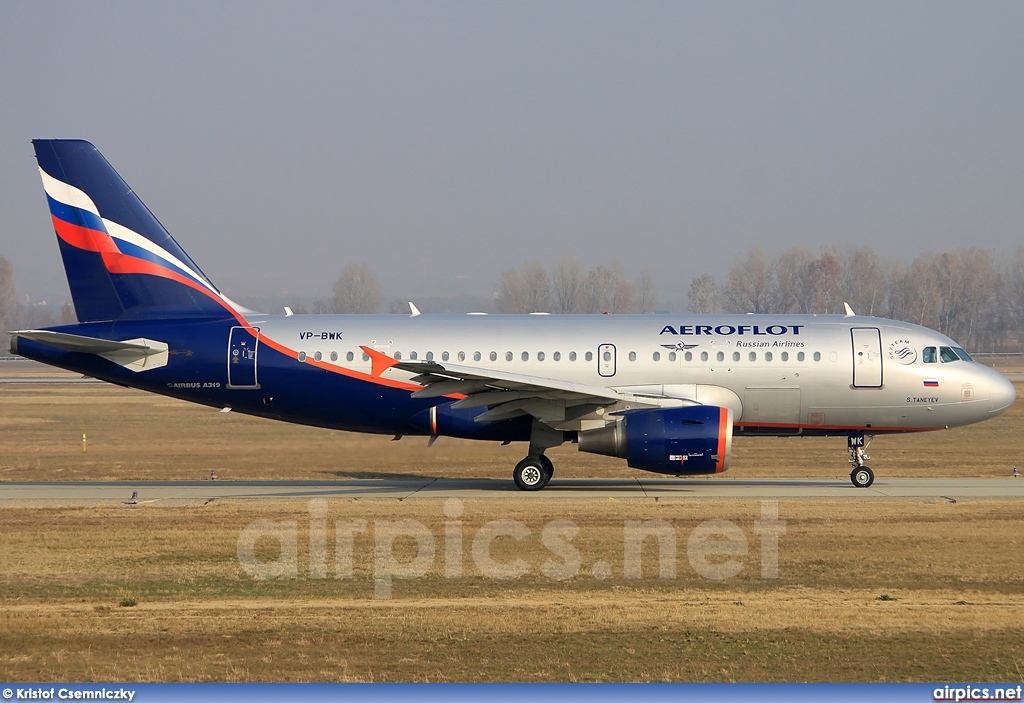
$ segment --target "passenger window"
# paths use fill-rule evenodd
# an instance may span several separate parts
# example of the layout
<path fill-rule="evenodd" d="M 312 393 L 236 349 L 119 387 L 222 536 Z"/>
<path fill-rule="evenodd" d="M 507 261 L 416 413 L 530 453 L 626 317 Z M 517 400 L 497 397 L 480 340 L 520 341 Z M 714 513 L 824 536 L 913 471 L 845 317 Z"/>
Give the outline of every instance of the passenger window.
<path fill-rule="evenodd" d="M 466 357 L 465 352 L 461 351 L 459 352 L 458 353 L 458 359 L 460 362 L 465 360 Z"/>
<path fill-rule="evenodd" d="M 354 353 L 350 351 L 346 355 L 346 360 L 350 362 L 354 360 Z"/>
<path fill-rule="evenodd" d="M 330 355 L 330 358 L 332 362 L 337 361 L 338 359 L 338 353 L 334 351 L 332 351 Z"/>
<path fill-rule="evenodd" d="M 753 362 L 757 360 L 757 356 L 756 352 L 750 352 L 748 356 L 749 361 Z"/>
<path fill-rule="evenodd" d="M 636 361 L 636 353 L 631 351 L 628 356 L 630 362 L 635 361 Z"/>
<path fill-rule="evenodd" d="M 720 351 L 716 353 L 716 360 L 720 362 L 723 361 L 725 357 L 724 352 Z"/>
<path fill-rule="evenodd" d="M 797 361 L 802 362 L 805 360 L 805 356 L 804 352 L 798 352 L 797 357 Z"/>
<path fill-rule="evenodd" d="M 675 362 L 677 359 L 677 355 L 675 351 L 671 351 L 673 352 L 670 352 L 668 357 L 670 362 Z M 688 360 L 693 357 L 692 356 L 688 351 L 687 354 L 687 358 Z"/>
<path fill-rule="evenodd" d="M 653 361 L 657 362 L 660 361 L 661 356 L 659 351 L 658 353 L 656 350 L 653 354 Z"/>
<path fill-rule="evenodd" d="M 322 360 L 322 353 L 318 351 L 314 353 L 314 358 L 317 362 Z"/>
<path fill-rule="evenodd" d="M 770 352 L 766 352 L 764 358 L 766 362 L 768 362 L 772 361 L 773 357 L 772 353 Z"/>
<path fill-rule="evenodd" d="M 922 352 L 922 356 L 924 363 L 936 363 L 937 359 L 936 348 L 934 347 L 925 347 Z"/>
<path fill-rule="evenodd" d="M 740 361 L 741 355 L 738 351 L 733 353 L 733 361 L 737 361 L 736 362 Z"/>
<path fill-rule="evenodd" d="M 306 354 L 304 351 L 300 351 L 297 356 L 298 356 L 298 361 L 301 362 L 305 362 L 306 358 Z"/>
<path fill-rule="evenodd" d="M 821 356 L 820 352 L 814 352 L 813 356 L 813 360 L 817 362 L 821 360 Z"/>
<path fill-rule="evenodd" d="M 576 361 L 577 359 L 577 355 L 575 351 L 569 353 L 569 361 Z"/>
<path fill-rule="evenodd" d="M 521 353 L 521 357 L 524 362 L 529 360 L 529 353 L 525 351 Z"/>
<path fill-rule="evenodd" d="M 589 362 L 593 360 L 593 353 L 589 351 L 585 353 L 585 360 Z"/>
<path fill-rule="evenodd" d="M 364 352 L 362 355 L 362 361 L 364 362 L 368 362 L 371 360 L 370 359 L 369 355 Z"/>
<path fill-rule="evenodd" d="M 542 351 L 537 353 L 537 360 L 540 361 L 544 361 L 545 359 L 545 353 Z"/>
<path fill-rule="evenodd" d="M 704 352 L 701 352 L 701 361 L 705 361 L 704 362 L 708 361 L 708 354 L 705 350 Z"/>
<path fill-rule="evenodd" d="M 942 363 L 946 363 L 960 360 L 951 347 L 941 346 L 939 352 L 940 350 L 940 359 Z"/>
<path fill-rule="evenodd" d="M 788 352 L 782 352 L 781 355 L 781 361 L 785 362 L 789 360 L 789 356 Z"/>
<path fill-rule="evenodd" d="M 558 361 L 560 361 L 561 357 L 561 353 L 557 351 L 553 353 L 553 360 L 557 362 Z"/>
<path fill-rule="evenodd" d="M 394 355 L 394 357 L 396 360 L 400 360 L 402 359 L 402 355 L 400 351 L 396 351 Z"/>
<path fill-rule="evenodd" d="M 692 361 L 693 356 L 692 352 L 686 351 L 684 357 L 686 361 Z M 674 355 L 675 357 L 675 353 L 673 352 L 671 356 L 673 361 L 675 360 Z"/>
<path fill-rule="evenodd" d="M 409 356 L 410 360 L 418 360 L 418 352 L 414 351 L 412 352 L 411 352 Z"/>
<path fill-rule="evenodd" d="M 511 351 L 507 351 L 505 356 L 506 360 L 506 361 L 511 362 L 513 359 L 513 354 Z"/>
<path fill-rule="evenodd" d="M 446 352 L 443 352 L 441 357 L 442 361 L 448 361 L 450 357 L 449 356 L 449 352 L 445 351 Z"/>
<path fill-rule="evenodd" d="M 489 358 L 492 362 L 497 360 L 497 353 L 493 351 L 489 353 Z"/>
<path fill-rule="evenodd" d="M 481 361 L 482 357 L 481 352 L 477 351 L 473 353 L 473 359 L 478 362 Z"/>
<path fill-rule="evenodd" d="M 426 354 L 426 360 L 428 361 L 432 361 L 434 360 L 434 356 L 432 351 L 428 351 Z"/>

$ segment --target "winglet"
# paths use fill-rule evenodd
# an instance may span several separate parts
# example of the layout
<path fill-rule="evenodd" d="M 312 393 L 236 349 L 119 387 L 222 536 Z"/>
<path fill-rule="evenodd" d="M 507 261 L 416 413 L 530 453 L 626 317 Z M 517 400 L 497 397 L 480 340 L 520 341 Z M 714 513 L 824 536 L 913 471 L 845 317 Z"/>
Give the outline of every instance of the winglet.
<path fill-rule="evenodd" d="M 411 312 L 411 317 L 415 317 L 421 315 L 420 310 L 416 307 L 414 303 L 410 301 L 409 305 Z"/>
<path fill-rule="evenodd" d="M 360 346 L 360 348 L 370 358 L 372 366 L 371 375 L 374 377 L 379 377 L 388 369 L 398 364 L 398 360 L 392 358 L 381 352 L 366 346 Z"/>
<path fill-rule="evenodd" d="M 849 317 L 850 316 L 856 316 L 856 314 L 851 307 L 847 302 L 844 302 L 845 314 L 845 316 Z"/>

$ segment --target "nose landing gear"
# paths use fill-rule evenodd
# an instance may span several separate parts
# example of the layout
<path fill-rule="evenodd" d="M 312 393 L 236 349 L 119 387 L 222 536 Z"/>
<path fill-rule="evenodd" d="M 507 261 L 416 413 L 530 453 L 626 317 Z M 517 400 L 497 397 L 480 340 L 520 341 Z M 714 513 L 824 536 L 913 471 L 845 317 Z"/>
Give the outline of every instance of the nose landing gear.
<path fill-rule="evenodd" d="M 874 480 L 874 472 L 864 464 L 871 457 L 865 452 L 874 437 L 870 435 L 866 437 L 863 433 L 853 433 L 848 436 L 848 447 L 850 454 L 849 461 L 853 467 L 850 476 L 851 481 L 855 487 L 864 488 L 871 486 Z"/>

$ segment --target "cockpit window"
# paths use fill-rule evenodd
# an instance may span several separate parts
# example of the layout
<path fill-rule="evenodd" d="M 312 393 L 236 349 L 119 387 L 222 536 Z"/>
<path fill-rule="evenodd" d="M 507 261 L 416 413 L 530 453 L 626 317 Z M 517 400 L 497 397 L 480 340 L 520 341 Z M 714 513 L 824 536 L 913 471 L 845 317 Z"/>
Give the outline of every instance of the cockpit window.
<path fill-rule="evenodd" d="M 961 348 L 956 347 L 952 349 L 957 355 L 961 359 L 965 361 L 972 361 L 972 359 L 967 352 L 966 352 Z"/>
<path fill-rule="evenodd" d="M 924 363 L 936 363 L 937 360 L 936 349 L 935 347 L 925 347 L 922 352 L 922 356 Z"/>
<path fill-rule="evenodd" d="M 940 355 L 940 359 L 942 363 L 946 363 L 960 360 L 959 358 L 952 348 L 943 346 L 939 348 Z"/>

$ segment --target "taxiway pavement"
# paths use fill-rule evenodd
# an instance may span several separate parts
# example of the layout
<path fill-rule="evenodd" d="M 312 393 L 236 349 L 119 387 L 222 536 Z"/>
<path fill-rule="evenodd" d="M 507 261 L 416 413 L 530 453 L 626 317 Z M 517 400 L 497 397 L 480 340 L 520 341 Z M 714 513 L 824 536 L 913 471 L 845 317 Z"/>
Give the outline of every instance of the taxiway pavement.
<path fill-rule="evenodd" d="M 555 479 L 539 493 L 518 491 L 510 479 L 443 479 L 402 476 L 398 478 L 348 479 L 325 481 L 223 481 L 0 482 L 0 505 L 31 504 L 83 505 L 130 504 L 133 491 L 137 491 L 136 505 L 172 502 L 249 501 L 300 501 L 315 498 L 338 499 L 482 499 L 528 501 L 621 499 L 625 500 L 766 499 L 791 500 L 839 499 L 844 500 L 935 500 L 1024 499 L 1024 478 L 994 479 L 977 478 L 959 479 L 879 479 L 868 489 L 858 489 L 844 479 L 669 479 L 660 477 L 627 479 Z"/>

